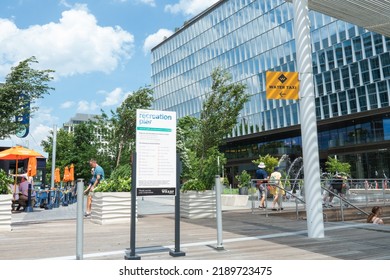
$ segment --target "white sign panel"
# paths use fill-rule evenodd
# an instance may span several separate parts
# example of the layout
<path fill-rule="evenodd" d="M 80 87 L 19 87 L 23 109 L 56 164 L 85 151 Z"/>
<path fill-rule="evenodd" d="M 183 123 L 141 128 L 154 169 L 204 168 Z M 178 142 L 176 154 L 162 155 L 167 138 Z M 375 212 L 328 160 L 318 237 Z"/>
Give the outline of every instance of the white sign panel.
<path fill-rule="evenodd" d="M 176 185 L 176 112 L 159 111 L 138 109 L 136 113 L 137 114 L 136 123 L 136 149 L 137 153 L 136 162 L 136 180 L 137 196 L 158 195 L 175 195 Z"/>

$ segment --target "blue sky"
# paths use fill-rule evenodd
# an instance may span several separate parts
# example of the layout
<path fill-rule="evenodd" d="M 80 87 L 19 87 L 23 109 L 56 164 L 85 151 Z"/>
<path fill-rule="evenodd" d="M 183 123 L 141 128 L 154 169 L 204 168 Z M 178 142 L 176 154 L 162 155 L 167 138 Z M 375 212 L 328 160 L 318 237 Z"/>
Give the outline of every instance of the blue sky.
<path fill-rule="evenodd" d="M 11 146 L 19 144 L 35 149 L 43 153 L 40 144 L 42 140 L 46 139 L 54 125 L 60 127 L 77 113 L 99 114 L 102 108 L 106 113 L 118 107 L 127 95 L 140 88 L 150 84 L 150 49 L 162 41 L 163 36 L 170 36 L 176 27 L 181 27 L 185 21 L 195 16 L 219 0 L 86 0 L 82 1 L 62 0 L 0 0 L 0 83 L 19 61 L 35 56 L 40 64 L 32 64 L 33 69 L 55 69 L 55 79 L 50 85 L 56 89 L 35 104 L 40 109 L 30 120 L 30 134 L 25 138 L 14 137 L 0 141 L 0 146 Z"/>

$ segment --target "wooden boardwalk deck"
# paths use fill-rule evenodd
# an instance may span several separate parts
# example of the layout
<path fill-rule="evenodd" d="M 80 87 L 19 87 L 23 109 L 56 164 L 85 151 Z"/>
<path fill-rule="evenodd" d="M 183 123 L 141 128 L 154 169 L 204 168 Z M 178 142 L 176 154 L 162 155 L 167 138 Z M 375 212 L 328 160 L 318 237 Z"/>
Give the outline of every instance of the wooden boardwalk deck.
<path fill-rule="evenodd" d="M 136 253 L 143 260 L 254 260 L 330 260 L 334 259 L 351 260 L 390 260 L 390 227 L 386 225 L 381 226 L 352 222 L 325 222 L 325 238 L 309 238 L 307 232 L 307 224 L 305 220 L 282 217 L 271 213 L 267 217 L 260 211 L 251 212 L 246 210 L 223 211 L 223 244 L 223 250 L 216 250 L 217 240 L 216 219 L 201 219 L 195 220 L 181 219 L 180 250 L 185 253 L 185 256 L 175 258 L 169 255 L 168 250 L 174 248 L 174 214 L 159 214 L 147 215 L 139 217 L 136 227 Z M 0 259 L 5 260 L 52 259 L 75 259 L 76 251 L 76 219 L 69 220 L 19 223 L 13 225 L 13 232 L 0 232 Z M 123 260 L 126 248 L 130 247 L 130 224 L 96 225 L 85 219 L 84 224 L 84 236 L 83 259 L 100 260 Z"/>

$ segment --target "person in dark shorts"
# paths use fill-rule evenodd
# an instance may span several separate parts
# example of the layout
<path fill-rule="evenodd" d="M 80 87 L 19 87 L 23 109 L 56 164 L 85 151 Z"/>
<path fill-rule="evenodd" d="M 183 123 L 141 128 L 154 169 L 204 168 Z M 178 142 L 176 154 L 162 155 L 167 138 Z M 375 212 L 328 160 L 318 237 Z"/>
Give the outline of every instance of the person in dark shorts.
<path fill-rule="evenodd" d="M 264 168 L 266 167 L 264 163 L 265 162 L 260 162 L 256 171 L 256 180 L 257 178 L 256 187 L 258 188 L 259 194 L 258 198 L 259 200 L 259 208 L 263 209 L 267 208 L 265 206 L 265 190 L 266 184 L 268 177 L 268 175 Z"/>

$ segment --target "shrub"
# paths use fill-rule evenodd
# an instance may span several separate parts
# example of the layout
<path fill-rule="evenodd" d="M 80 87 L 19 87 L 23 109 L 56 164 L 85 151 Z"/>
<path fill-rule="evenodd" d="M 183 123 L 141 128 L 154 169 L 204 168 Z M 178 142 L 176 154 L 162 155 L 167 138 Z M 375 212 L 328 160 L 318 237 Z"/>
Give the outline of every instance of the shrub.
<path fill-rule="evenodd" d="M 8 176 L 4 170 L 0 170 L 0 194 L 11 194 L 12 192 L 9 187 L 9 185 L 13 183 L 13 179 L 9 176 Z"/>
<path fill-rule="evenodd" d="M 130 177 L 126 178 L 119 177 L 116 179 L 112 179 L 102 180 L 99 184 L 94 190 L 94 192 L 130 192 L 131 190 L 131 179 Z"/>
<path fill-rule="evenodd" d="M 204 191 L 206 190 L 206 186 L 198 179 L 191 179 L 187 181 L 182 185 L 181 191 L 187 191 L 191 190 L 196 191 Z"/>

